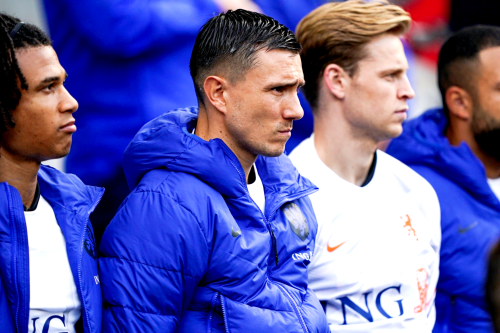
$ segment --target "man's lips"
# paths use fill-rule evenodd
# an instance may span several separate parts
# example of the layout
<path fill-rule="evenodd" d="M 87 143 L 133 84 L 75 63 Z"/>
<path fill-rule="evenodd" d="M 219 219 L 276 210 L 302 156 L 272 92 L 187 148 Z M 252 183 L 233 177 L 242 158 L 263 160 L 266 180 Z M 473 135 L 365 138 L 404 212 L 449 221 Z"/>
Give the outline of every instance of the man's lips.
<path fill-rule="evenodd" d="M 403 108 L 399 110 L 395 111 L 395 115 L 396 115 L 404 121 L 407 117 L 407 113 L 408 107 L 404 108 Z"/>
<path fill-rule="evenodd" d="M 292 129 L 290 128 L 288 129 L 282 129 L 278 131 L 280 134 L 285 135 L 291 136 L 291 133 Z"/>
<path fill-rule="evenodd" d="M 75 120 L 73 120 L 60 127 L 60 131 L 69 133 L 73 133 L 76 132 L 77 128 L 75 124 Z"/>

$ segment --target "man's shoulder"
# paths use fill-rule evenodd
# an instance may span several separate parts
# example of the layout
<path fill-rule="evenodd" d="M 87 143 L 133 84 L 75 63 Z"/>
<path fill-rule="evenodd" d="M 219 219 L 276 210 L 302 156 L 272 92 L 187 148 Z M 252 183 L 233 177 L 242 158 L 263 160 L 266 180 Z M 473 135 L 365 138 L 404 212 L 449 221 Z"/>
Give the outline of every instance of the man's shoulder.
<path fill-rule="evenodd" d="M 418 164 L 411 164 L 407 165 L 391 155 L 384 153 L 387 158 L 388 163 L 391 167 L 394 173 L 403 181 L 411 182 L 409 184 L 422 184 L 422 179 L 436 192 L 444 191 L 444 193 L 450 193 L 461 186 L 448 178 L 443 172 L 443 170 L 438 170 L 435 165 L 427 165 L 422 163 Z M 454 200 L 451 196 L 450 199 Z"/>
<path fill-rule="evenodd" d="M 184 206 L 198 205 L 209 200 L 213 202 L 221 202 L 224 200 L 221 194 L 206 183 L 199 179 L 194 175 L 188 173 L 171 171 L 164 168 L 161 168 L 152 170 L 145 174 L 136 188 L 131 193 L 140 193 L 146 196 L 155 194 L 168 197 L 174 201 L 180 203 Z"/>
<path fill-rule="evenodd" d="M 424 193 L 433 193 L 435 196 L 435 191 L 429 182 L 417 172 L 397 159 L 378 149 L 377 154 L 378 166 L 381 170 L 380 174 L 393 178 L 403 189 L 410 191 L 421 191 Z"/>
<path fill-rule="evenodd" d="M 289 155 L 289 157 L 293 164 L 298 170 L 301 174 L 306 176 L 316 173 L 316 171 L 320 166 L 321 159 L 319 161 L 314 143 L 314 138 L 315 137 L 311 136 L 300 143 Z"/>
<path fill-rule="evenodd" d="M 305 139 L 296 146 L 288 156 L 294 163 L 304 157 L 311 154 L 311 149 L 314 148 L 314 140 L 312 136 L 310 137 Z"/>

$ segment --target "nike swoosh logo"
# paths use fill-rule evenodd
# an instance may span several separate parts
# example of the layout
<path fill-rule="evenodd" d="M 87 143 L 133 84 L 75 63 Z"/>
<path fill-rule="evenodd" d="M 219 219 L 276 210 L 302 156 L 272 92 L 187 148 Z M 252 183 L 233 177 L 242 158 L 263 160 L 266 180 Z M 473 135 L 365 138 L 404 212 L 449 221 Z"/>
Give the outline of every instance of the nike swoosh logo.
<path fill-rule="evenodd" d="M 239 230 L 235 231 L 232 227 L 232 236 L 235 238 L 241 235 L 241 230 Z"/>
<path fill-rule="evenodd" d="M 458 232 L 461 234 L 463 234 L 467 232 L 478 225 L 478 221 L 475 221 L 475 222 L 464 228 L 458 227 Z"/>
<path fill-rule="evenodd" d="M 334 251 L 344 244 L 345 242 L 342 243 L 336 246 L 332 247 L 331 248 L 327 242 L 327 250 L 328 252 L 332 252 Z"/>

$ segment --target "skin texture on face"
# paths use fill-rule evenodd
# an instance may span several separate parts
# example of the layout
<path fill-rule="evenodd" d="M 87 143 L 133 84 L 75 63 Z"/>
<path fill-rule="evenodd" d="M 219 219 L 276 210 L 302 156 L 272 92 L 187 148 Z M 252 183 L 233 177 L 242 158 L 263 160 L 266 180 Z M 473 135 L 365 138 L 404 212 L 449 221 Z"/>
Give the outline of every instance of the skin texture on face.
<path fill-rule="evenodd" d="M 500 58 L 500 47 L 494 47 L 483 50 L 479 54 L 479 73 L 476 78 L 473 108 L 473 112 L 471 124 L 471 130 L 480 149 L 486 154 L 500 161 L 500 65 L 498 61 Z"/>
<path fill-rule="evenodd" d="M 345 96 L 345 118 L 350 125 L 355 136 L 365 137 L 377 142 L 399 136 L 402 131 L 402 123 L 406 118 L 406 112 L 408 108 L 407 101 L 415 96 L 406 74 L 408 66 L 402 43 L 397 35 L 385 34 L 366 44 L 367 57 L 358 62 L 358 68 L 354 75 L 346 79 Z"/>
<path fill-rule="evenodd" d="M 76 131 L 72 114 L 78 107 L 76 100 L 71 96 L 63 85 L 67 75 L 65 71 L 60 64 L 57 55 L 51 46 L 40 46 L 42 47 L 29 48 L 16 51 L 17 60 L 28 85 L 28 90 L 21 90 L 22 94 L 18 107 L 12 112 L 16 127 L 10 129 L 4 134 L 1 144 L 1 157 L 21 161 L 32 161 L 38 163 L 45 160 L 66 156 L 70 150 L 73 132 Z"/>
<path fill-rule="evenodd" d="M 259 155 L 268 156 L 280 156 L 284 151 L 286 142 L 290 138 L 294 120 L 302 119 L 303 113 L 297 94 L 299 87 L 304 84 L 300 56 L 284 50 L 276 50 L 268 51 L 262 50 L 257 53 L 255 65 L 245 73 L 245 78 L 237 81 L 233 84 L 229 83 L 225 92 L 226 108 L 225 125 L 227 132 L 224 140 L 238 157 L 249 160 Z"/>

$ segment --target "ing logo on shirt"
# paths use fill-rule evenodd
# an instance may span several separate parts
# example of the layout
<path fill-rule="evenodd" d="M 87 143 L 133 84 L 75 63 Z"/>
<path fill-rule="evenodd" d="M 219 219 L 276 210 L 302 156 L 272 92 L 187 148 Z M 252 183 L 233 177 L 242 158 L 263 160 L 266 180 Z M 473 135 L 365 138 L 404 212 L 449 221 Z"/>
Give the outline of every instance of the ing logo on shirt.
<path fill-rule="evenodd" d="M 309 230 L 307 221 L 304 215 L 299 207 L 295 203 L 291 202 L 284 205 L 281 209 L 285 215 L 290 225 L 293 232 L 303 241 L 307 238 L 309 234 Z"/>
<path fill-rule="evenodd" d="M 84 248 L 87 253 L 95 260 L 97 258 L 95 240 L 93 232 L 90 226 L 88 225 L 87 225 L 85 238 L 84 243 Z"/>
<path fill-rule="evenodd" d="M 411 221 L 412 223 L 411 219 L 407 213 L 406 215 L 406 221 L 405 221 L 403 226 L 408 232 L 408 236 L 411 236 L 413 233 L 413 235 L 416 239 L 418 242 L 418 237 L 415 230 L 412 226 Z M 399 217 L 402 219 L 403 219 L 403 217 Z"/>

